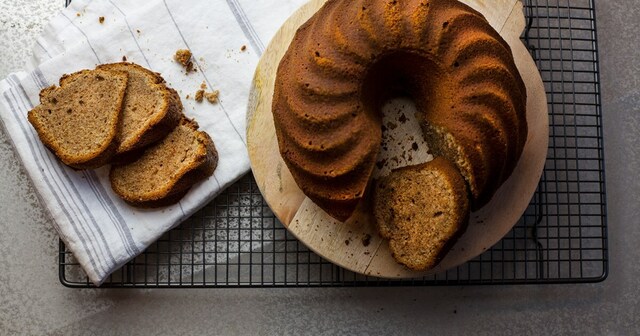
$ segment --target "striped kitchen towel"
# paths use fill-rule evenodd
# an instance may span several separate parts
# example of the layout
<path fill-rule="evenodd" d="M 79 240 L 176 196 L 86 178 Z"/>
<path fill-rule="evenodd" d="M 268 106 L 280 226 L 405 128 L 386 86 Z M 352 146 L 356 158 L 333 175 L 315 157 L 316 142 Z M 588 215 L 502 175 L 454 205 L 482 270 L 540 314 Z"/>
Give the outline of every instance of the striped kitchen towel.
<path fill-rule="evenodd" d="M 51 215 L 53 224 L 63 240 L 82 266 L 93 283 L 100 285 L 106 277 L 142 251 L 164 233 L 177 225 L 207 203 L 250 169 L 245 138 L 245 118 L 251 79 L 259 58 L 265 47 L 280 26 L 305 0 L 165 0 L 143 1 L 108 0 L 74 0 L 71 6 L 63 10 L 47 26 L 37 41 L 25 71 L 12 74 L 0 82 L 0 119 L 43 203 Z M 38 104 L 39 90 L 56 83 L 61 75 L 105 63 L 121 61 L 125 58 L 161 73 L 170 86 L 176 89 L 183 99 L 185 115 L 193 118 L 212 136 L 219 154 L 219 163 L 213 177 L 197 185 L 176 205 L 154 210 L 143 210 L 131 207 L 118 198 L 111 190 L 108 178 L 108 167 L 85 171 L 75 171 L 62 164 L 43 146 L 26 117 L 29 110 Z M 219 104 L 199 103 L 184 97 L 195 94 L 202 83 L 221 92 Z M 176 50 L 189 48 L 197 71 L 187 74 L 172 58 Z"/>

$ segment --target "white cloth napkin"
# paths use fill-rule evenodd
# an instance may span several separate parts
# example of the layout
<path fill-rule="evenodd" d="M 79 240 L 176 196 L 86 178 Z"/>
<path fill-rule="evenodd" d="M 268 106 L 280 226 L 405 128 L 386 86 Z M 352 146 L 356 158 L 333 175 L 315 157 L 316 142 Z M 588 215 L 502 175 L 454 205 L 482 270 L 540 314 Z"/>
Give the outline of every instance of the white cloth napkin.
<path fill-rule="evenodd" d="M 12 74 L 0 82 L 0 116 L 4 126 L 60 236 L 77 259 L 93 283 L 100 285 L 107 276 L 141 252 L 164 233 L 174 227 L 218 195 L 221 191 L 247 172 L 250 167 L 246 149 L 245 120 L 250 84 L 258 60 L 265 47 L 280 26 L 305 0 L 159 0 L 147 1 L 103 0 L 74 0 L 70 7 L 63 10 L 47 26 L 34 47 L 34 55 L 27 65 L 27 71 Z M 108 167 L 86 171 L 75 171 L 62 164 L 43 146 L 26 117 L 29 110 L 39 103 L 38 96 L 41 89 L 58 82 L 61 75 L 105 63 L 122 61 L 122 57 L 161 73 L 170 86 L 176 89 L 182 98 L 186 115 L 195 119 L 213 138 L 219 154 L 218 167 L 212 177 L 196 186 L 176 205 L 154 210 L 142 210 L 127 205 L 112 192 L 108 178 Z M 184 69 L 173 60 L 174 51 L 187 48 L 192 51 L 197 72 L 186 75 Z M 187 95 L 193 96 L 203 82 L 212 90 L 220 90 L 220 102 L 216 104 L 185 99 Z M 99 23 L 99 17 L 104 17 L 104 23 Z"/>

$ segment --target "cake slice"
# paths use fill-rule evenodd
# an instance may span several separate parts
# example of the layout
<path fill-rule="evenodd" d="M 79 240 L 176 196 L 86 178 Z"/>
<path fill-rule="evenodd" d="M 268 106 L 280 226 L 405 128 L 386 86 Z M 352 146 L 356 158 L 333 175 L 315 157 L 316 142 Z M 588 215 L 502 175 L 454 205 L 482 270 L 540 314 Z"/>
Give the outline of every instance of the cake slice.
<path fill-rule="evenodd" d="M 178 125 L 182 116 L 182 104 L 176 91 L 166 86 L 164 80 L 160 75 L 133 63 L 122 62 L 100 65 L 97 69 L 113 71 L 122 71 L 128 73 L 129 79 L 121 120 L 117 137 L 119 142 L 117 153 L 120 158 L 125 157 L 127 153 L 132 153 L 162 139 Z"/>
<path fill-rule="evenodd" d="M 40 104 L 28 112 L 28 120 L 32 124 L 41 140 L 62 162 L 76 169 L 85 169 L 94 168 L 107 164 L 117 150 L 118 144 L 116 136 L 128 81 L 128 76 L 127 72 L 99 70 L 83 70 L 72 74 L 63 76 L 59 82 L 60 87 L 54 86 L 43 89 L 40 93 Z"/>
<path fill-rule="evenodd" d="M 178 202 L 187 192 L 193 184 L 212 175 L 217 165 L 218 155 L 212 140 L 207 133 L 198 130 L 198 124 L 194 121 L 184 118 L 177 127 L 162 140 L 146 150 L 138 160 L 122 165 L 113 165 L 110 172 L 110 179 L 113 191 L 130 204 L 139 207 L 157 207 L 166 206 Z"/>
<path fill-rule="evenodd" d="M 380 235 L 388 240 L 394 258 L 409 269 L 421 271 L 435 267 L 467 226 L 469 215 L 469 204 L 466 184 L 456 167 L 446 159 L 437 158 L 430 162 L 398 169 L 376 182 L 374 193 L 374 214 Z"/>

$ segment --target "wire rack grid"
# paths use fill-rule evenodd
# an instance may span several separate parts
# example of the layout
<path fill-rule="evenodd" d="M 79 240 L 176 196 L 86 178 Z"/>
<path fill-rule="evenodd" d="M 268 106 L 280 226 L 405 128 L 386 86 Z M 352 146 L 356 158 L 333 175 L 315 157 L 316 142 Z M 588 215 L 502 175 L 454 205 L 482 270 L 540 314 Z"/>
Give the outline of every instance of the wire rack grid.
<path fill-rule="evenodd" d="M 608 270 L 604 161 L 595 15 L 593 0 L 525 0 L 527 27 L 522 38 L 536 61 L 546 89 L 549 109 L 550 139 L 546 164 L 541 180 L 528 208 L 516 225 L 500 242 L 478 257 L 454 269 L 430 277 L 401 280 L 389 280 L 359 275 L 334 265 L 309 250 L 289 233 L 275 217 L 260 194 L 252 175 L 248 174 L 184 223 L 164 235 L 140 255 L 110 276 L 101 287 L 232 287 L 391 286 L 562 283 L 595 282 L 605 280 Z M 61 284 L 70 287 L 93 287 L 72 255 L 60 241 L 59 256 L 59 272 Z"/>

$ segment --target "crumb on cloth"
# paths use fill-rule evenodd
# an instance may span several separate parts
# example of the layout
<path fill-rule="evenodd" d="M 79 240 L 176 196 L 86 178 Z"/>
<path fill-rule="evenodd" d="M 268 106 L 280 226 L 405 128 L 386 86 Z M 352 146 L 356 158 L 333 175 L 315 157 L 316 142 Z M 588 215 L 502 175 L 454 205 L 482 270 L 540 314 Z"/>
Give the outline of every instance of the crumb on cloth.
<path fill-rule="evenodd" d="M 176 61 L 184 66 L 187 66 L 192 56 L 191 50 L 187 49 L 178 49 L 175 54 L 174 58 Z"/>
<path fill-rule="evenodd" d="M 240 49 L 240 50 L 244 52 L 247 48 L 246 45 L 242 45 Z"/>
<path fill-rule="evenodd" d="M 201 89 L 201 90 L 196 91 L 194 99 L 198 102 L 202 102 L 204 97 L 204 90 Z"/>
<path fill-rule="evenodd" d="M 218 102 L 219 92 L 218 90 L 213 90 L 215 91 L 204 93 L 205 98 L 211 103 L 216 103 Z"/>
<path fill-rule="evenodd" d="M 105 17 L 104 16 L 100 16 L 98 19 L 99 23 L 102 24 L 104 23 L 105 19 Z"/>
<path fill-rule="evenodd" d="M 196 91 L 194 98 L 197 102 L 201 102 L 205 99 L 210 103 L 214 104 L 218 102 L 219 96 L 219 90 L 215 90 L 213 91 L 207 92 L 203 89 L 200 89 Z"/>

